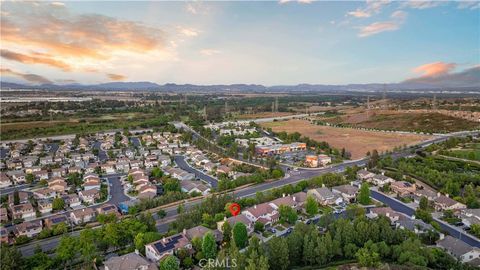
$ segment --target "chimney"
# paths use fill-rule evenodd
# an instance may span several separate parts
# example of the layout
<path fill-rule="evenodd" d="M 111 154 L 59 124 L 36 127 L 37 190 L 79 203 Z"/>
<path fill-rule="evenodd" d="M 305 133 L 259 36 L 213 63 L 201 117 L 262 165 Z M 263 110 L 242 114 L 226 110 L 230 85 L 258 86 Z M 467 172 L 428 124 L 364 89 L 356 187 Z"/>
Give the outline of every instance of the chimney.
<path fill-rule="evenodd" d="M 256 203 L 254 206 L 254 209 L 258 208 L 257 207 Z"/>
<path fill-rule="evenodd" d="M 285 197 L 285 193 L 284 194 L 283 192 L 282 197 Z"/>
<path fill-rule="evenodd" d="M 167 242 L 165 237 L 163 237 L 162 240 L 163 243 L 166 243 Z"/>
<path fill-rule="evenodd" d="M 441 195 L 441 193 L 439 192 L 437 192 L 437 197 L 440 197 Z"/>
<path fill-rule="evenodd" d="M 293 201 L 296 202 L 296 197 L 294 196 L 292 196 Z"/>
<path fill-rule="evenodd" d="M 183 235 L 186 235 L 186 229 L 184 228 L 182 232 Z"/>

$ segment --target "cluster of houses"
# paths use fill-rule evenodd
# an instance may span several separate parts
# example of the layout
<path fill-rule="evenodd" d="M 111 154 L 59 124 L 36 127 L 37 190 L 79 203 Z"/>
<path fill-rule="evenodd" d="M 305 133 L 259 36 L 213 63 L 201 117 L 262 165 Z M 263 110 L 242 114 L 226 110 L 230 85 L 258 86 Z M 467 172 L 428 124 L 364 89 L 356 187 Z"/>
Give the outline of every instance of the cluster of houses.
<path fill-rule="evenodd" d="M 25 221 L 14 226 L 13 230 L 10 232 L 3 228 L 0 229 L 1 242 L 10 243 L 14 238 L 22 236 L 29 237 L 29 238 L 34 237 L 41 233 L 45 229 L 52 229 L 56 226 L 62 223 L 68 227 L 82 224 L 94 221 L 97 215 L 103 214 L 107 215 L 111 214 L 115 215 L 119 215 L 118 209 L 115 205 L 106 203 L 94 208 L 92 207 L 82 208 L 64 213 L 52 215 L 42 219 L 38 219 L 27 221 Z"/>
<path fill-rule="evenodd" d="M 358 170 L 357 176 L 359 180 L 366 181 L 381 188 L 388 184 L 392 193 L 401 198 L 411 198 L 415 203 L 419 203 L 422 197 L 424 197 L 431 201 L 436 211 L 457 210 L 466 208 L 466 205 L 456 201 L 449 197 L 449 195 L 444 195 L 424 185 L 416 187 L 418 186 L 416 184 L 405 181 L 397 181 L 389 177 L 382 174 L 375 174 L 366 170 Z"/>

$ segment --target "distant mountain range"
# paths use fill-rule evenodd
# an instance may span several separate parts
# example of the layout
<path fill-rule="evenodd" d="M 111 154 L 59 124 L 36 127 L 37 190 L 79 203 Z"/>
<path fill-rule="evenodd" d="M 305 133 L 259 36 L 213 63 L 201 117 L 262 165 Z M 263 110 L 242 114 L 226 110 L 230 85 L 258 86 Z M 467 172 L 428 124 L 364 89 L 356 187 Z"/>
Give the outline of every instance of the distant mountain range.
<path fill-rule="evenodd" d="M 14 89 L 26 89 L 59 90 L 123 91 L 153 91 L 176 92 L 316 92 L 345 91 L 370 91 L 374 92 L 383 91 L 426 91 L 430 90 L 443 91 L 459 91 L 480 92 L 480 86 L 475 84 L 459 85 L 449 85 L 447 80 L 444 86 L 439 86 L 428 81 L 424 82 L 411 82 L 408 81 L 400 83 L 380 84 L 381 83 L 363 84 L 331 85 L 315 84 L 282 85 L 274 86 L 266 86 L 254 84 L 209 85 L 177 84 L 172 83 L 161 85 L 150 82 L 114 82 L 90 85 L 74 84 L 68 84 L 64 85 L 56 84 L 30 85 L 6 82 L 0 82 L 1 90 Z"/>

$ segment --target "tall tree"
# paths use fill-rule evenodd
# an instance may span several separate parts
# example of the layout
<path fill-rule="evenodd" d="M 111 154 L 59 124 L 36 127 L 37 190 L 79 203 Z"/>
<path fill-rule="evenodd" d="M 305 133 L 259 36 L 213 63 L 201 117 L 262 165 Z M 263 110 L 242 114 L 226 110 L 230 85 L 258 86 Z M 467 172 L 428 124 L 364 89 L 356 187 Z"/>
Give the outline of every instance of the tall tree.
<path fill-rule="evenodd" d="M 204 257 L 208 259 L 212 259 L 216 257 L 217 253 L 217 247 L 214 236 L 213 235 L 211 232 L 209 232 L 204 235 L 202 243 L 202 250 Z"/>
<path fill-rule="evenodd" d="M 235 243 L 240 249 L 245 247 L 247 243 L 248 239 L 248 234 L 247 230 L 246 225 L 240 222 L 238 222 L 234 225 L 233 230 L 233 238 L 235 242 Z"/>
<path fill-rule="evenodd" d="M 66 268 L 69 265 L 75 256 L 77 252 L 77 243 L 76 239 L 70 236 L 63 236 L 60 241 L 59 245 L 57 246 L 56 253 L 57 257 L 63 264 Z"/>
<path fill-rule="evenodd" d="M 314 197 L 310 195 L 308 195 L 306 201 L 305 205 L 305 209 L 307 213 L 309 216 L 313 216 L 317 214 L 318 214 L 319 208 L 318 209 L 318 204 Z"/>
<path fill-rule="evenodd" d="M 267 242 L 267 256 L 269 264 L 271 269 L 278 269 L 283 270 L 288 269 L 290 264 L 289 259 L 289 251 L 286 239 L 281 237 L 274 237 Z"/>
<path fill-rule="evenodd" d="M 15 246 L 9 246 L 4 243 L 0 243 L 0 247 L 1 269 L 11 270 L 22 269 L 24 261 L 23 260 L 21 253 L 17 249 Z"/>
<path fill-rule="evenodd" d="M 229 244 L 232 236 L 232 229 L 230 224 L 229 224 L 226 220 L 222 226 L 223 236 L 223 242 Z"/>
<path fill-rule="evenodd" d="M 364 182 L 361 186 L 357 198 L 357 200 L 360 204 L 367 205 L 371 203 L 370 195 L 370 191 L 368 183 Z"/>

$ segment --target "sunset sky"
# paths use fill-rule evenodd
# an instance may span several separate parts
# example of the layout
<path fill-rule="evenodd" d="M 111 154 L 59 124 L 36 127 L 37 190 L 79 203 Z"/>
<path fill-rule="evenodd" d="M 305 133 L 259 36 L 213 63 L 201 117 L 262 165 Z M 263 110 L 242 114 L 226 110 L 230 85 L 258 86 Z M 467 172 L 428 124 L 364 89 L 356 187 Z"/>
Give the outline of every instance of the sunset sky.
<path fill-rule="evenodd" d="M 314 2 L 303 0 L 299 1 L 261 2 L 113 2 L 109 1 L 89 2 L 1 2 L 1 71 L 2 81 L 36 84 L 51 83 L 63 84 L 72 83 L 90 84 L 117 81 L 149 81 L 161 84 L 168 83 L 216 84 L 249 83 L 272 85 L 310 83 L 314 84 L 387 83 L 432 79 L 479 70 L 480 60 L 480 2 L 402 1 Z"/>

